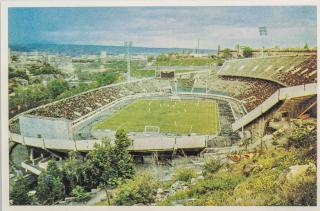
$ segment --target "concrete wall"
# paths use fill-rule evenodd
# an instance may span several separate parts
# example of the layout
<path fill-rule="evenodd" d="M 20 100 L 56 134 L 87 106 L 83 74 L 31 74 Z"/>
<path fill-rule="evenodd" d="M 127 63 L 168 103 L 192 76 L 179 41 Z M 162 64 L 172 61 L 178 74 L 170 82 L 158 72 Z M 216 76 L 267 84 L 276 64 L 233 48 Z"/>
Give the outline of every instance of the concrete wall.
<path fill-rule="evenodd" d="M 157 136 L 147 136 L 145 137 L 135 138 L 129 148 L 130 151 L 158 151 L 167 150 L 171 151 L 176 148 L 181 149 L 206 148 L 206 136 L 189 136 L 177 137 L 175 141 L 175 137 Z M 60 151 L 69 151 L 73 150 L 78 151 L 88 151 L 93 150 L 95 144 L 101 144 L 102 140 L 62 140 L 41 138 L 25 137 L 19 134 L 10 133 L 10 141 L 12 141 L 23 145 L 35 147 L 45 149 L 50 149 Z"/>
<path fill-rule="evenodd" d="M 43 138 L 48 139 L 59 139 L 63 140 L 68 139 L 72 139 L 71 125 L 71 121 L 62 119 L 57 119 L 40 117 L 28 115 L 21 115 L 23 116 L 19 116 L 19 122 L 21 135 L 25 137 Z"/>

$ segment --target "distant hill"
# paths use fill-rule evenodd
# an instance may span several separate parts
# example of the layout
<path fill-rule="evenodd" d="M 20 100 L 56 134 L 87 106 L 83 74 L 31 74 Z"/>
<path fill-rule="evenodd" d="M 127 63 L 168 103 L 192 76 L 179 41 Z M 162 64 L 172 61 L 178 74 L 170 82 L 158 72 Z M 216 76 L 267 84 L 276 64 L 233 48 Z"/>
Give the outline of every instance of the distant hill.
<path fill-rule="evenodd" d="M 29 52 L 36 51 L 58 54 L 74 56 L 83 55 L 87 55 L 100 54 L 101 51 L 107 51 L 108 54 L 125 54 L 127 49 L 123 46 L 114 46 L 92 45 L 85 45 L 63 44 L 19 44 L 17 45 L 9 45 L 10 49 L 13 51 Z M 174 52 L 191 52 L 195 49 L 185 48 L 159 48 L 137 47 L 132 47 L 130 50 L 132 54 L 154 54 Z M 199 53 L 215 53 L 218 51 L 214 50 L 204 49 L 200 49 Z"/>

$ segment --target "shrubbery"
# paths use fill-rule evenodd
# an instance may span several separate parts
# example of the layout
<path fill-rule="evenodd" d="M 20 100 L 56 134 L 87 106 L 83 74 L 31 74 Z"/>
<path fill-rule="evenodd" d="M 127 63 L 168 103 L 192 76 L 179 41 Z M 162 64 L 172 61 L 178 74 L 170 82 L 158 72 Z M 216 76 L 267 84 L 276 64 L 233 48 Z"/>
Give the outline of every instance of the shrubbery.
<path fill-rule="evenodd" d="M 37 191 L 37 199 L 40 204 L 45 205 L 55 204 L 57 201 L 61 200 L 65 197 L 64 194 L 64 186 L 61 180 L 61 173 L 57 166 L 56 162 L 52 161 L 49 161 L 48 164 L 47 170 L 42 172 L 39 176 L 38 180 Z"/>
<path fill-rule="evenodd" d="M 76 186 L 72 191 L 72 196 L 76 197 L 76 201 L 80 202 L 85 200 L 89 197 L 89 193 L 85 191 L 85 189 L 84 188 L 80 186 Z"/>
<path fill-rule="evenodd" d="M 10 192 L 10 198 L 12 201 L 14 206 L 15 205 L 29 205 L 33 202 L 32 201 L 31 197 L 28 196 L 29 188 L 29 184 L 28 180 L 24 177 L 22 176 L 18 176 L 15 180 L 13 184 L 12 189 Z"/>
<path fill-rule="evenodd" d="M 194 169 L 188 168 L 179 168 L 181 169 L 177 169 L 173 177 L 173 180 L 178 181 L 190 182 L 192 178 L 196 177 L 196 171 Z"/>
<path fill-rule="evenodd" d="M 194 186 L 192 187 L 191 192 L 195 195 L 200 195 L 205 194 L 212 193 L 216 191 L 227 190 L 234 189 L 244 178 L 245 177 L 236 175 L 229 174 L 221 174 L 211 178 L 200 181 Z"/>
<path fill-rule="evenodd" d="M 119 185 L 116 191 L 115 196 L 113 200 L 113 204 L 116 205 L 126 205 L 128 206 L 140 203 L 147 205 L 155 202 L 155 196 L 157 192 L 157 188 L 159 187 L 159 182 L 149 174 L 146 173 L 141 175 L 136 175 L 132 180 L 128 180 L 123 183 Z"/>
<path fill-rule="evenodd" d="M 316 167 L 313 163 L 309 163 L 306 169 L 304 165 L 296 166 L 296 169 L 291 173 L 289 177 L 284 175 L 280 180 L 282 184 L 276 194 L 282 199 L 282 205 L 297 206 L 315 206 L 317 199 L 317 184 Z"/>
<path fill-rule="evenodd" d="M 289 140 L 288 144 L 289 146 L 293 146 L 297 148 L 302 147 L 307 147 L 311 145 L 316 143 L 317 137 L 316 129 L 317 127 L 316 122 L 311 121 L 307 121 L 295 120 L 294 123 L 296 126 L 296 127 L 292 132 L 291 130 L 291 135 L 289 136 Z"/>
<path fill-rule="evenodd" d="M 203 175 L 205 176 L 209 174 L 217 172 L 222 166 L 221 162 L 219 161 L 221 160 L 213 159 L 208 160 L 210 161 L 205 162 L 203 169 Z"/>
<path fill-rule="evenodd" d="M 244 47 L 243 52 L 243 56 L 247 58 L 247 57 L 251 57 L 253 54 L 253 49 L 249 47 Z"/>

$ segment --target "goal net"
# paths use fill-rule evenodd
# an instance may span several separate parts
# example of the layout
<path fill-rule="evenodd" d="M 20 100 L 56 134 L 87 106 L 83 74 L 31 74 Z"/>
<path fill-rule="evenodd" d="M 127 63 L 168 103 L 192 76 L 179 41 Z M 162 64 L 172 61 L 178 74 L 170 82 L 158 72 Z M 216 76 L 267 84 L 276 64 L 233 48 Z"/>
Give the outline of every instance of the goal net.
<path fill-rule="evenodd" d="M 144 129 L 144 133 L 153 134 L 153 133 L 158 134 L 160 133 L 160 128 L 161 127 L 157 126 L 146 125 Z"/>

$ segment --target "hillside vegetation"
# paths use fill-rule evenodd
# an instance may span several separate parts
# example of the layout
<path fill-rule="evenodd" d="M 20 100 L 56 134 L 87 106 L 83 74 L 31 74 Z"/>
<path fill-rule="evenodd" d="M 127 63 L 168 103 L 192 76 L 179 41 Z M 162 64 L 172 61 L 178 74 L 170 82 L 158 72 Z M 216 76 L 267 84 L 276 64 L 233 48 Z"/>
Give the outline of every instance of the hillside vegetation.
<path fill-rule="evenodd" d="M 131 205 L 135 204 L 144 205 L 189 205 L 193 206 L 246 205 L 250 206 L 263 205 L 272 205 L 295 206 L 297 205 L 316 206 L 316 120 L 295 120 L 291 122 L 291 129 L 285 132 L 280 130 L 273 133 L 273 137 L 265 146 L 262 151 L 259 148 L 248 151 L 237 152 L 241 157 L 240 161 L 236 162 L 229 161 L 227 162 L 211 158 L 205 162 L 201 175 L 197 174 L 193 169 L 188 169 L 178 170 L 170 181 L 160 182 L 155 182 L 155 179 L 150 176 L 139 176 L 122 184 L 115 190 L 115 194 L 112 203 L 115 205 Z M 145 195 L 144 190 L 150 190 L 152 194 Z M 148 196 L 147 198 L 141 197 L 141 194 Z M 103 202 L 101 204 L 107 204 Z"/>

